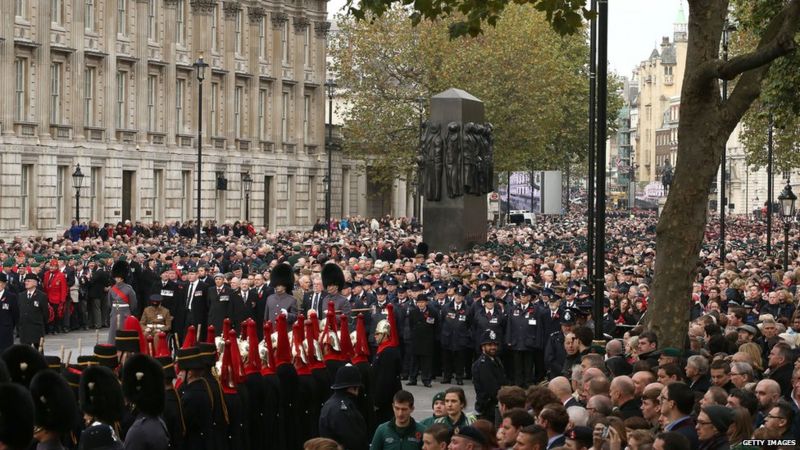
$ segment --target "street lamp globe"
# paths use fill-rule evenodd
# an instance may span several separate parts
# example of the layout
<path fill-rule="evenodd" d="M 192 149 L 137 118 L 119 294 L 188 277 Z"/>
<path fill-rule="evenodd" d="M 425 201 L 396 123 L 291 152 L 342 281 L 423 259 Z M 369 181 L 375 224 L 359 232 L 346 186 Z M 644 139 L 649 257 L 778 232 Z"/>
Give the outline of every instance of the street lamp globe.
<path fill-rule="evenodd" d="M 249 172 L 247 172 L 242 176 L 242 180 L 243 188 L 246 193 L 250 193 L 251 191 L 253 180 Z"/>
<path fill-rule="evenodd" d="M 77 164 L 74 172 L 72 175 L 73 181 L 73 185 L 76 189 L 80 189 L 82 187 L 82 183 L 85 176 L 82 172 L 79 164 Z"/>
<path fill-rule="evenodd" d="M 789 219 L 795 216 L 795 204 L 797 197 L 793 192 L 791 186 L 787 183 L 782 192 L 779 194 L 778 199 L 781 205 L 781 214 L 784 219 Z"/>
<path fill-rule="evenodd" d="M 202 82 L 205 77 L 205 70 L 208 66 L 208 64 L 204 62 L 204 58 L 202 52 L 198 59 L 193 65 L 197 71 L 197 77 L 198 81 Z"/>

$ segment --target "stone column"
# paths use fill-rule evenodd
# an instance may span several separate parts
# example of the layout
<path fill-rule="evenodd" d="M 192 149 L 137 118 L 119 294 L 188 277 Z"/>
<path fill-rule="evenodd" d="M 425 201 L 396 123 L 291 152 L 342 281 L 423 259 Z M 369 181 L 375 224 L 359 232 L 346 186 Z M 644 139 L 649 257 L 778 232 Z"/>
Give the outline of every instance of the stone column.
<path fill-rule="evenodd" d="M 236 135 L 234 110 L 236 78 L 235 73 L 236 66 L 235 55 L 235 21 L 242 8 L 238 1 L 229 1 L 225 0 L 223 4 L 224 20 L 222 24 L 223 30 L 222 51 L 222 59 L 226 72 L 224 76 L 225 81 L 222 96 L 224 107 L 226 120 L 225 121 L 224 135 L 226 139 L 226 146 L 229 151 L 235 151 L 236 147 Z"/>
<path fill-rule="evenodd" d="M 78 141 L 85 141 L 84 128 L 84 107 L 83 103 L 84 91 L 84 60 L 85 7 L 84 3 L 75 1 L 72 5 L 73 7 L 71 29 L 72 45 L 75 49 L 70 62 L 72 73 L 72 90 L 66 95 L 71 96 L 71 117 L 68 122 L 73 128 L 73 140 Z M 83 217 L 83 207 L 80 215 Z"/>
<path fill-rule="evenodd" d="M 3 135 L 14 135 L 14 121 L 15 119 L 13 110 L 15 81 L 14 62 L 15 57 L 14 48 L 13 32 L 14 26 L 14 8 L 9 6 L 5 8 L 0 9 L 0 34 L 3 38 L 0 42 L 0 92 L 4 93 L 0 97 L 0 121 L 2 121 L 2 128 Z M 5 229 L 9 228 L 11 224 L 0 219 L 0 226 Z M 3 208 L 8 203 L 3 202 Z M 0 199 L 5 199 L 4 195 Z"/>
<path fill-rule="evenodd" d="M 37 135 L 41 138 L 50 139 L 50 126 L 50 83 L 51 79 L 50 72 L 50 37 L 49 33 L 51 25 L 51 9 L 50 0 L 37 0 L 36 5 L 38 10 L 36 15 L 31 15 L 35 17 L 34 31 L 35 30 L 34 40 L 41 46 L 33 52 L 36 65 L 35 76 L 35 82 L 32 87 L 33 97 L 35 101 L 35 116 L 33 120 L 38 124 Z"/>
<path fill-rule="evenodd" d="M 287 14 L 282 12 L 272 12 L 270 17 L 273 28 L 272 51 L 272 69 L 275 79 L 273 91 L 273 124 L 275 147 L 276 153 L 283 153 L 283 142 L 287 137 L 282 136 L 281 122 L 283 103 L 283 64 L 281 42 L 281 35 L 284 24 L 289 20 Z"/>
<path fill-rule="evenodd" d="M 250 130 L 249 135 L 251 139 L 251 151 L 256 152 L 260 152 L 260 138 L 258 132 L 260 125 L 258 121 L 258 110 L 261 84 L 260 79 L 259 46 L 258 35 L 259 37 L 259 29 L 263 23 L 265 13 L 263 7 L 248 7 L 248 22 L 249 46 L 248 63 L 253 77 L 250 87 L 249 104 Z M 253 216 L 253 208 L 251 208 L 251 219 Z"/>
<path fill-rule="evenodd" d="M 104 60 L 105 67 L 104 70 L 105 79 L 104 88 L 104 94 L 102 103 L 103 114 L 102 125 L 106 130 L 106 137 L 107 141 L 116 141 L 116 136 L 117 124 L 115 115 L 117 98 L 117 83 L 116 79 L 117 71 L 117 63 L 116 40 L 118 32 L 117 25 L 117 10 L 115 6 L 107 5 L 104 9 L 103 26 L 103 34 L 105 51 L 109 54 Z M 106 205 L 107 210 L 105 216 L 116 220 L 118 217 L 109 212 L 118 211 L 108 203 Z M 107 169 L 108 174 L 106 178 L 109 181 L 112 171 L 109 165 Z M 122 208 L 120 203 L 116 208 Z M 98 105 L 102 104 L 98 101 Z M 119 186 L 121 189 L 121 181 Z"/>
<path fill-rule="evenodd" d="M 325 82 L 328 78 L 326 61 L 327 49 L 327 37 L 331 26 L 330 22 L 315 22 L 314 34 L 316 43 L 315 50 L 318 50 L 313 53 L 313 71 L 320 84 L 324 86 Z M 325 125 L 327 120 L 325 105 L 327 104 L 327 93 L 323 86 L 315 90 L 315 101 L 317 106 L 314 110 L 314 123 L 321 125 L 316 128 L 316 142 L 321 150 L 325 152 L 326 129 Z"/>
<path fill-rule="evenodd" d="M 196 195 L 201 195 L 201 212 L 202 220 L 207 220 L 215 216 L 216 196 L 215 184 L 216 180 L 214 170 L 208 162 L 208 147 L 211 121 L 209 113 L 210 109 L 212 71 L 211 67 L 213 56 L 211 50 L 211 35 L 206 31 L 211 29 L 211 14 L 215 14 L 218 6 L 217 0 L 190 0 L 192 15 L 192 59 L 196 59 L 203 53 L 205 62 L 210 65 L 205 70 L 205 79 L 203 83 L 204 94 L 202 99 L 203 105 L 203 131 L 204 159 L 202 171 L 202 185 Z M 191 89 L 191 92 L 187 92 L 188 108 L 194 112 L 192 116 L 198 119 L 196 112 L 198 105 L 198 85 L 196 73 L 192 72 L 193 83 L 187 84 L 187 89 Z M 196 207 L 197 197 L 193 197 L 190 213 L 191 219 L 196 219 Z M 192 133 L 196 135 L 198 121 L 194 120 L 192 124 Z M 197 171 L 192 176 L 192 183 L 197 184 Z M 192 149 L 196 150 L 196 140 Z"/>
<path fill-rule="evenodd" d="M 137 142 L 141 144 L 149 143 L 148 136 L 149 126 L 147 118 L 147 84 L 149 68 L 148 59 L 148 30 L 147 26 L 148 14 L 148 0 L 136 0 L 136 8 L 134 33 L 135 53 L 138 60 L 134 65 L 135 69 L 135 87 L 137 95 L 134 96 L 135 100 L 134 111 L 134 127 L 138 130 L 137 137 Z"/>
<path fill-rule="evenodd" d="M 163 73 L 164 93 L 164 109 L 163 107 L 164 126 L 163 130 L 166 134 L 166 142 L 167 147 L 173 147 L 177 145 L 176 137 L 177 131 L 175 114 L 170 114 L 171 106 L 175 104 L 176 86 L 176 49 L 177 17 L 177 3 L 184 0 L 165 0 L 164 5 L 164 54 L 163 58 L 166 63 Z M 187 83 L 187 90 L 191 84 Z M 190 117 L 188 113 L 185 117 Z"/>
<path fill-rule="evenodd" d="M 292 122 L 294 125 L 294 140 L 296 144 L 296 151 L 299 156 L 305 154 L 305 146 L 306 144 L 303 127 L 305 109 L 304 105 L 305 99 L 305 73 L 303 47 L 302 43 L 306 29 L 310 26 L 309 20 L 304 17 L 294 17 L 293 22 L 293 33 L 290 34 L 290 39 L 294 40 L 294 43 L 291 62 L 294 75 L 294 78 L 297 82 L 294 103 L 295 109 Z"/>

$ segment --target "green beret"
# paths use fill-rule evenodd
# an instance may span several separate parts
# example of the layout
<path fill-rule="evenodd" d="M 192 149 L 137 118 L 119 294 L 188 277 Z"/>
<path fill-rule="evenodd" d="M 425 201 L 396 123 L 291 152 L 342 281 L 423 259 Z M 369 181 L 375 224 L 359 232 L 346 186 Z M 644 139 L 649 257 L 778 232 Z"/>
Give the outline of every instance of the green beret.
<path fill-rule="evenodd" d="M 13 258 L 9 258 L 4 261 L 3 262 L 2 266 L 5 267 L 12 267 L 15 263 L 14 259 Z"/>
<path fill-rule="evenodd" d="M 432 406 L 434 406 L 436 401 L 444 401 L 445 399 L 445 392 L 439 392 L 433 396 L 432 402 Z"/>
<path fill-rule="evenodd" d="M 41 255 L 35 255 L 34 258 L 35 261 L 39 263 L 45 262 L 47 259 L 45 256 Z"/>
<path fill-rule="evenodd" d="M 661 352 L 662 356 L 673 357 L 681 357 L 682 355 L 682 351 L 678 349 L 670 347 L 666 348 L 664 348 Z"/>
<path fill-rule="evenodd" d="M 30 264 L 30 267 L 35 268 L 40 267 L 40 263 L 36 262 L 34 262 Z"/>
<path fill-rule="evenodd" d="M 123 262 L 127 262 L 127 258 L 126 255 L 121 255 L 118 259 L 118 261 Z"/>

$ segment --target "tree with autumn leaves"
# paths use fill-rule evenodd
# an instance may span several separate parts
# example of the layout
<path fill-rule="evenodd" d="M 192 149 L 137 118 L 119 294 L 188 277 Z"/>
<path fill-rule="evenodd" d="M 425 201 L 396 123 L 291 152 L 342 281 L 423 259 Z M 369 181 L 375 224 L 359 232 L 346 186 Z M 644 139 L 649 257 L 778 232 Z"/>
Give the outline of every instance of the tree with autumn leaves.
<path fill-rule="evenodd" d="M 585 35 L 578 34 L 561 36 L 552 29 L 543 13 L 524 5 L 512 5 L 497 19 L 496 26 L 475 37 L 452 39 L 449 31 L 456 19 L 421 22 L 414 27 L 408 19 L 407 11 L 397 7 L 388 9 L 382 16 L 361 22 L 352 16 L 338 18 L 338 30 L 332 38 L 330 49 L 340 94 L 346 109 L 343 131 L 343 150 L 355 156 L 368 158 L 371 175 L 388 182 L 396 176 L 411 176 L 418 140 L 420 115 L 426 116 L 430 97 L 453 86 L 465 90 L 484 101 L 487 121 L 495 124 L 495 166 L 497 171 L 564 169 L 569 162 L 585 158 L 588 133 L 586 119 L 588 107 L 584 100 L 588 94 L 588 47 Z M 611 108 L 621 107 L 621 97 L 617 96 Z"/>
<path fill-rule="evenodd" d="M 692 283 L 697 277 L 698 263 L 707 217 L 707 203 L 727 139 L 752 106 L 767 107 L 774 116 L 778 100 L 782 95 L 797 100 L 797 90 L 791 90 L 791 82 L 778 79 L 781 72 L 792 71 L 793 78 L 797 76 L 796 66 L 787 63 L 795 57 L 796 38 L 800 24 L 800 0 L 688 0 L 689 10 L 686 68 L 682 87 L 676 168 L 669 195 L 657 227 L 657 254 L 652 292 L 653 301 L 648 310 L 647 326 L 658 334 L 663 346 L 682 346 L 686 341 Z M 558 34 L 578 34 L 585 29 L 584 20 L 592 18 L 595 12 L 587 10 L 587 0 L 431 0 L 352 0 L 348 2 L 349 12 L 356 18 L 365 18 L 367 14 L 384 15 L 394 4 L 402 4 L 411 21 L 422 25 L 426 19 L 455 18 L 449 27 L 452 37 L 487 33 L 501 22 L 504 11 L 520 4 L 529 5 L 542 12 Z M 731 13 L 752 19 L 751 27 L 752 39 L 744 44 L 737 55 L 725 61 L 721 58 L 720 45 L 723 29 L 729 21 Z M 721 97 L 720 83 L 723 79 L 732 81 L 733 89 L 725 102 Z M 756 103 L 766 90 L 765 103 Z M 774 80 L 769 77 L 773 66 L 775 67 Z"/>

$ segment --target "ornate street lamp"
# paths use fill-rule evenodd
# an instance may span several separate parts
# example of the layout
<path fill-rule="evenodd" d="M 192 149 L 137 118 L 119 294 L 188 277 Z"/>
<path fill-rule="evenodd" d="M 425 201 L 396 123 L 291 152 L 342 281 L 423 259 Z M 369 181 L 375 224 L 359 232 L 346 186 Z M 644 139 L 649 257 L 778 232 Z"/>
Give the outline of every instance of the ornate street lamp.
<path fill-rule="evenodd" d="M 324 83 L 328 96 L 328 137 L 326 141 L 327 159 L 327 169 L 325 179 L 326 198 L 325 201 L 325 216 L 326 232 L 330 229 L 331 210 L 332 171 L 332 170 L 333 126 L 332 117 L 333 107 L 332 102 L 333 100 L 334 90 L 337 86 L 336 82 L 330 78 Z"/>
<path fill-rule="evenodd" d="M 197 209 L 196 213 L 197 217 L 196 230 L 196 238 L 199 243 L 201 236 L 201 196 L 202 166 L 202 109 L 203 87 L 203 81 L 205 77 L 205 71 L 208 66 L 204 61 L 202 52 L 198 59 L 193 65 L 197 73 L 198 87 L 198 126 L 197 149 Z"/>
<path fill-rule="evenodd" d="M 787 181 L 787 183 L 783 190 L 778 197 L 781 207 L 781 215 L 784 226 L 784 272 L 788 271 L 788 258 L 789 232 L 791 221 L 793 220 L 795 213 L 795 204 L 797 197 L 793 192 L 790 184 Z"/>
<path fill-rule="evenodd" d="M 76 191 L 76 202 L 75 219 L 78 224 L 80 224 L 80 192 L 85 175 L 81 171 L 80 166 L 78 163 L 74 172 L 72 175 L 73 185 Z"/>
<path fill-rule="evenodd" d="M 250 208 L 249 210 L 250 204 L 250 196 L 252 185 L 253 180 L 249 172 L 246 172 L 242 177 L 241 181 L 243 185 L 243 187 L 245 194 L 245 220 L 249 222 L 250 218 L 249 215 Z"/>

